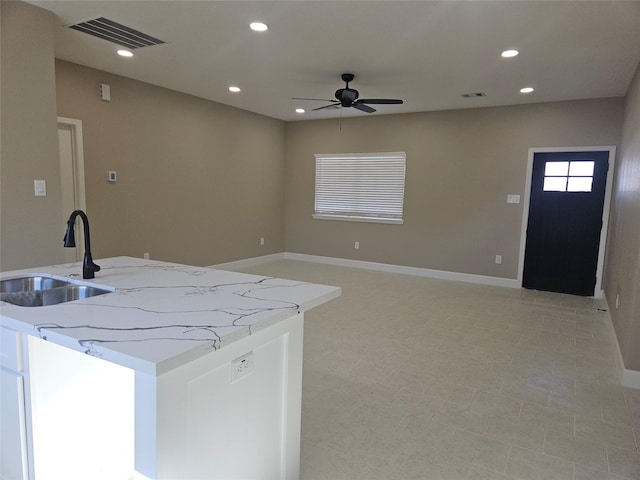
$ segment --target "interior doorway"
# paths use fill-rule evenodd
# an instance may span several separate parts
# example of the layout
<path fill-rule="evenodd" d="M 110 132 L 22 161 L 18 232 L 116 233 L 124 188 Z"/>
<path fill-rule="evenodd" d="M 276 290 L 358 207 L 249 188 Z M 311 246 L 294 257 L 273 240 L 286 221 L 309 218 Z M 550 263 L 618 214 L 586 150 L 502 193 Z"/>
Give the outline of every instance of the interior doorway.
<path fill-rule="evenodd" d="M 585 147 L 575 148 L 531 149 L 529 161 L 523 219 L 523 232 L 520 261 L 519 282 L 525 288 L 586 296 L 602 297 L 602 276 L 610 200 L 615 147 Z"/>
<path fill-rule="evenodd" d="M 82 124 L 81 120 L 58 117 L 58 136 L 61 179 L 62 204 L 61 219 L 61 244 L 65 226 L 71 212 L 78 209 L 86 210 L 85 195 L 84 160 L 83 155 Z M 84 254 L 84 237 L 82 228 L 75 228 L 77 248 L 65 248 L 65 262 L 71 262 L 82 261 Z"/>

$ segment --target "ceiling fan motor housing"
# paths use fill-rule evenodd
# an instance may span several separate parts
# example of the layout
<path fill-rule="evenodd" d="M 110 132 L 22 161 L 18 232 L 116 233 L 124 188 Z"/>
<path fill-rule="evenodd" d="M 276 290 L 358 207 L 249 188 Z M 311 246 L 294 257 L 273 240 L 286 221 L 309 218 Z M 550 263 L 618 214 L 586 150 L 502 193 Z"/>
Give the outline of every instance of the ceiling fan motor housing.
<path fill-rule="evenodd" d="M 342 107 L 348 107 L 352 106 L 353 102 L 357 100 L 359 96 L 359 92 L 356 90 L 348 88 L 338 89 L 335 93 L 335 97 L 341 102 Z"/>

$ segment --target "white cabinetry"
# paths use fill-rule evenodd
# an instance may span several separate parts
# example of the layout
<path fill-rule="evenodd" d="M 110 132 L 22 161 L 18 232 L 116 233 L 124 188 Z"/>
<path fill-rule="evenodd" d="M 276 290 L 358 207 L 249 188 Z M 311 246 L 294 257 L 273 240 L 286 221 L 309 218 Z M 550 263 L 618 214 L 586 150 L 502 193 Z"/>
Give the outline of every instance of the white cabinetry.
<path fill-rule="evenodd" d="M 31 435 L 33 446 L 33 469 L 35 479 L 94 480 L 126 480 L 132 477 L 134 468 L 134 372 L 126 368 L 29 335 L 28 344 L 31 425 Z"/>
<path fill-rule="evenodd" d="M 0 326 L 0 355 L 1 359 L 0 368 L 0 480 L 24 480 L 28 479 L 27 458 L 27 449 L 24 378 L 22 370 L 22 360 L 20 351 L 21 334 Z"/>
<path fill-rule="evenodd" d="M 151 375 L 129 369 L 32 336 L 28 338 L 30 409 L 32 417 L 33 469 L 35 479 L 94 480 L 203 480 L 229 479 L 294 480 L 299 479 L 303 328 L 303 314 L 300 313 L 162 374 Z M 237 367 L 238 360 L 250 358 L 244 367 Z M 1 480 L 21 478 L 12 474 Z"/>
<path fill-rule="evenodd" d="M 147 474 L 146 478 L 169 480 L 245 480 L 249 479 L 272 480 L 299 480 L 302 375 L 303 315 L 299 314 L 260 331 L 248 337 L 157 377 L 156 438 L 142 436 L 151 429 L 136 430 L 137 441 L 153 442 L 157 450 L 155 474 Z M 235 379 L 233 372 L 235 359 L 253 357 L 245 375 Z M 148 473 L 140 462 L 138 472 Z M 144 411 L 149 414 L 148 403 Z"/>

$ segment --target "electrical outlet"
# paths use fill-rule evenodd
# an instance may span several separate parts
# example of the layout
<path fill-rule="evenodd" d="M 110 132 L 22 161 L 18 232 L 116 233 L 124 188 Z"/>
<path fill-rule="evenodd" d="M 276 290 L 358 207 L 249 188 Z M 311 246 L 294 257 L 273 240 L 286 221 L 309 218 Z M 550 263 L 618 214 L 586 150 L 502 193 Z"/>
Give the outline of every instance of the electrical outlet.
<path fill-rule="evenodd" d="M 148 259 L 151 257 L 148 255 L 151 255 L 147 252 L 146 251 L 143 255 L 143 259 L 149 260 Z"/>
<path fill-rule="evenodd" d="M 354 249 L 358 249 L 360 248 L 360 244 L 359 241 L 355 241 L 357 242 L 354 242 Z"/>
<path fill-rule="evenodd" d="M 249 374 L 254 370 L 254 355 L 253 350 L 235 359 L 231 363 L 231 381 L 232 383 Z"/>
<path fill-rule="evenodd" d="M 501 264 L 502 262 L 502 256 L 500 255 L 496 255 L 495 258 L 495 263 L 497 264 Z"/>
<path fill-rule="evenodd" d="M 260 244 L 262 247 L 265 243 L 265 241 L 264 237 L 261 237 L 260 240 Z"/>

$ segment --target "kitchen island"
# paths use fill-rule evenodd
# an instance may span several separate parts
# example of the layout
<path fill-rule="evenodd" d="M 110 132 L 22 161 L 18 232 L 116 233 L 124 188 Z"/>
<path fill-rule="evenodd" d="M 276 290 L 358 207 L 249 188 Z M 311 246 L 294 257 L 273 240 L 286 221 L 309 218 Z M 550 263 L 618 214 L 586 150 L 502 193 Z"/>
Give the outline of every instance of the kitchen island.
<path fill-rule="evenodd" d="M 78 283 L 106 288 L 110 293 L 77 301 L 42 307 L 23 307 L 1 302 L 3 376 L 10 369 L 22 382 L 23 423 L 21 427 L 23 470 L 29 479 L 83 478 L 128 479 L 296 479 L 299 474 L 303 312 L 339 296 L 340 288 L 127 257 L 97 260 L 102 269 L 92 281 L 77 279 Z M 77 263 L 2 273 L 2 280 L 30 274 L 68 278 L 81 272 Z"/>

